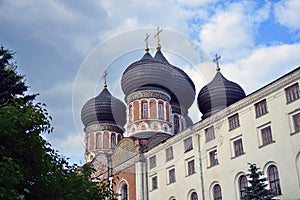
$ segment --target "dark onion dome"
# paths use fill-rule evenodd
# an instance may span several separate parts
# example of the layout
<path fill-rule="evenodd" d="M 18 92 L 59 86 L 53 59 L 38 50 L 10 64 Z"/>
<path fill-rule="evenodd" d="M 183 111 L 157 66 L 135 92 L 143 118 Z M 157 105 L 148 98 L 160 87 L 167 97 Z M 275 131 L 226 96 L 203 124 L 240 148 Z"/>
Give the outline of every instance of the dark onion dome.
<path fill-rule="evenodd" d="M 222 72 L 217 71 L 216 75 L 212 81 L 202 88 L 198 95 L 197 101 L 200 112 L 203 114 L 202 119 L 206 119 L 205 118 L 210 116 L 214 113 L 236 102 L 245 97 L 245 93 L 244 91 L 238 84 L 228 80 L 220 73 Z"/>
<path fill-rule="evenodd" d="M 179 103 L 181 107 L 187 110 L 192 104 L 194 100 L 195 94 L 195 87 L 193 82 L 187 74 L 182 70 L 170 64 L 159 49 L 158 49 L 153 59 L 147 51 L 141 59 L 131 64 L 123 73 L 121 83 L 123 92 L 127 96 L 134 92 L 143 90 L 147 87 L 152 89 L 161 90 L 159 89 L 167 90 L 171 96 L 171 99 Z"/>
<path fill-rule="evenodd" d="M 112 124 L 121 126 L 122 127 L 125 125 L 126 121 L 126 107 L 124 103 L 120 100 L 112 96 L 106 87 L 105 87 L 98 96 L 95 97 L 86 102 L 81 111 L 81 119 L 85 127 L 95 124 L 104 123 Z"/>

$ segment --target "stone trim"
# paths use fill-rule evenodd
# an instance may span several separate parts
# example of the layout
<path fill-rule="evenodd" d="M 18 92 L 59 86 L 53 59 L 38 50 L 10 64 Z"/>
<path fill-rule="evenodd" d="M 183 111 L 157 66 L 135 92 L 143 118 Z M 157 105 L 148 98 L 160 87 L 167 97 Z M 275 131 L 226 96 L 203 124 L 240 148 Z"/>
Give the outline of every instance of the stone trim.
<path fill-rule="evenodd" d="M 109 131 L 113 131 L 117 133 L 124 133 L 125 131 L 126 130 L 122 127 L 117 125 L 107 124 L 93 124 L 95 125 L 91 125 L 85 128 L 84 130 L 86 134 L 89 134 L 93 132 L 99 131 L 103 131 L 107 130 Z"/>
<path fill-rule="evenodd" d="M 138 91 L 133 93 L 129 95 L 125 98 L 127 103 L 129 103 L 135 100 L 138 100 L 144 98 L 149 98 L 162 99 L 162 100 L 170 102 L 171 98 L 169 95 L 161 91 L 150 90 L 147 90 L 143 91 Z"/>

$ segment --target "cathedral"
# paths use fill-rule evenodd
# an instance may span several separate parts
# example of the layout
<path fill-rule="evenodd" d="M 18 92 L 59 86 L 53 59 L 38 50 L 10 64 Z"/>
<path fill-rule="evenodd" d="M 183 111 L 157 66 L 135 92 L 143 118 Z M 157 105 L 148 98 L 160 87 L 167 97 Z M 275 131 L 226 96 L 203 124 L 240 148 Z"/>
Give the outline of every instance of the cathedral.
<path fill-rule="evenodd" d="M 248 163 L 255 163 L 262 171 L 267 180 L 268 188 L 272 190 L 278 199 L 300 199 L 300 93 L 299 89 L 300 71 L 299 67 L 250 94 L 246 95 L 241 86 L 223 76 L 218 61 L 220 57 L 216 55 L 215 61 L 217 65 L 215 76 L 196 94 L 194 82 L 180 67 L 172 65 L 163 54 L 159 40 L 159 31 L 155 56 L 149 53 L 148 43 L 146 44 L 145 53 L 141 58 L 128 66 L 121 77 L 121 85 L 125 98 L 125 105 L 122 100 L 116 98 L 109 92 L 106 81 L 106 75 L 103 89 L 97 96 L 92 98 L 85 103 L 81 112 L 81 120 L 84 125 L 85 139 L 85 150 L 84 155 L 86 164 L 91 164 L 96 170 L 93 174 L 93 178 L 103 180 L 115 175 L 119 177 L 113 187 L 120 200 L 146 200 L 150 199 L 181 200 L 226 200 L 241 199 L 245 193 L 244 188 L 247 184 Z M 199 110 L 203 114 L 200 121 L 193 123 L 188 111 L 194 101 L 197 101 Z"/>

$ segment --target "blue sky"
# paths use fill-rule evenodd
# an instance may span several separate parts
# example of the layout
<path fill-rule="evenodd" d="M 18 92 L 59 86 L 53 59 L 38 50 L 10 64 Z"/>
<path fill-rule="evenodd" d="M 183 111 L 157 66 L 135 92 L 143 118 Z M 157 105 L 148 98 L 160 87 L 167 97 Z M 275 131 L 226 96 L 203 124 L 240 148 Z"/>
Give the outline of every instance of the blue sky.
<path fill-rule="evenodd" d="M 164 29 L 161 40 L 166 56 L 171 62 L 182 66 L 192 78 L 196 85 L 197 91 L 212 78 L 214 72 L 212 63 L 197 64 L 202 73 L 195 73 L 196 67 L 187 66 L 185 62 L 177 61 L 174 52 L 189 58 L 195 53 L 183 48 L 185 44 L 173 38 L 181 34 L 193 41 L 202 48 L 206 55 L 212 58 L 216 53 L 221 54 L 221 72 L 229 79 L 239 83 L 248 94 L 299 66 L 300 62 L 300 0 L 255 1 L 245 0 L 192 0 L 140 1 L 136 0 L 120 1 L 114 0 L 110 1 L 48 0 L 0 0 L 0 43 L 16 52 L 15 58 L 18 64 L 20 73 L 25 74 L 27 84 L 31 86 L 30 92 L 40 93 L 38 100 L 46 103 L 49 111 L 53 118 L 54 132 L 44 137 L 65 156 L 71 158 L 71 162 L 79 162 L 83 160 L 83 128 L 79 117 L 82 104 L 101 90 L 101 78 L 104 68 L 108 67 L 109 74 L 108 79 L 110 91 L 123 100 L 124 96 L 119 86 L 120 76 L 129 63 L 140 58 L 143 54 L 145 31 L 150 31 L 153 36 L 155 32 L 155 27 L 159 26 Z M 195 107 L 189 112 L 194 121 L 199 120 L 200 115 Z M 151 53 L 155 53 L 155 41 L 153 37 L 149 42 Z M 80 76 L 85 73 L 85 79 L 78 83 Z M 93 62 L 97 68 L 91 68 Z M 126 41 L 127 33 L 130 39 Z"/>

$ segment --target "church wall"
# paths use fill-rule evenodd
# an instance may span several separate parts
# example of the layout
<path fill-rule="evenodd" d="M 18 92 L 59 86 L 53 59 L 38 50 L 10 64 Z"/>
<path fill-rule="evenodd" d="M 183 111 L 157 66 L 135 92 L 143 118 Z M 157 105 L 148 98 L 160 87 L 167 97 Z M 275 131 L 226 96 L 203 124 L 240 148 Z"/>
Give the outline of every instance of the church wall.
<path fill-rule="evenodd" d="M 132 165 L 131 166 L 125 169 L 124 169 L 116 175 L 115 176 L 115 191 L 120 194 L 122 192 L 120 191 L 122 184 L 126 183 L 127 185 L 128 183 L 128 200 L 136 200 L 136 181 L 135 183 L 136 176 L 135 167 L 136 166 Z M 118 198 L 121 199 L 121 197 Z"/>

